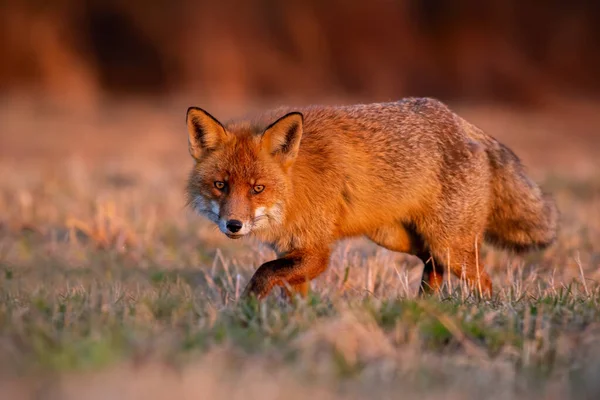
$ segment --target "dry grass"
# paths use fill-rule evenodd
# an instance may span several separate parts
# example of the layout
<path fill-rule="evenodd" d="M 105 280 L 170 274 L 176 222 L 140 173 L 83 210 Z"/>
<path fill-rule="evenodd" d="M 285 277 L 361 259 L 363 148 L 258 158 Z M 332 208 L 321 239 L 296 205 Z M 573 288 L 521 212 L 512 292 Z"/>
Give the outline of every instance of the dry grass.
<path fill-rule="evenodd" d="M 255 268 L 274 254 L 254 242 L 231 241 L 184 208 L 183 184 L 189 165 L 181 107 L 152 108 L 130 105 L 85 115 L 15 104 L 1 108 L 0 192 L 0 398 L 306 398 L 467 398 L 593 398 L 600 393 L 600 243 L 600 180 L 596 155 L 598 120 L 594 113 L 569 109 L 544 113 L 517 113 L 510 110 L 463 108 L 463 114 L 515 147 L 547 189 L 555 193 L 563 217 L 558 243 L 546 252 L 520 258 L 486 248 L 481 261 L 491 273 L 497 294 L 492 301 L 483 302 L 465 295 L 458 280 L 444 296 L 428 299 L 415 298 L 421 267 L 415 258 L 382 250 L 360 239 L 341 243 L 334 252 L 329 270 L 313 283 L 311 297 L 290 306 L 275 295 L 262 304 L 237 302 L 239 294 Z"/>

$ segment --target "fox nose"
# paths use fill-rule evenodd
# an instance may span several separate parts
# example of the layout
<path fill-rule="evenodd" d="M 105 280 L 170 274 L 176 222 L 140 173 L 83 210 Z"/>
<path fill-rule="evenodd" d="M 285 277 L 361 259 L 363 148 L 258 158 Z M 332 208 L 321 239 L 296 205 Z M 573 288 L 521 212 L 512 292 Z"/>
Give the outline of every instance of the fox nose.
<path fill-rule="evenodd" d="M 243 226 L 242 222 L 238 220 L 229 220 L 226 224 L 226 226 L 229 231 L 233 233 L 235 233 L 241 230 Z"/>

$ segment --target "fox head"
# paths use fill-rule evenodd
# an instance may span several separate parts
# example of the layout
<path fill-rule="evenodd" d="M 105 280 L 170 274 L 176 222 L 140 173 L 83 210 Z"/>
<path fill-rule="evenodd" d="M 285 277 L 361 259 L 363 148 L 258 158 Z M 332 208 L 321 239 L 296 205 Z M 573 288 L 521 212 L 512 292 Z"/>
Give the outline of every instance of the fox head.
<path fill-rule="evenodd" d="M 189 107 L 186 119 L 189 136 L 189 152 L 195 161 L 195 165 L 190 175 L 188 183 L 188 203 L 200 214 L 205 216 L 218 225 L 219 229 L 230 238 L 237 238 L 282 224 L 285 216 L 285 201 L 291 189 L 289 176 L 290 170 L 297 156 L 303 129 L 303 115 L 298 112 L 289 113 L 273 122 L 264 129 L 253 128 L 249 125 L 233 125 L 228 128 L 204 110 L 194 107 Z"/>

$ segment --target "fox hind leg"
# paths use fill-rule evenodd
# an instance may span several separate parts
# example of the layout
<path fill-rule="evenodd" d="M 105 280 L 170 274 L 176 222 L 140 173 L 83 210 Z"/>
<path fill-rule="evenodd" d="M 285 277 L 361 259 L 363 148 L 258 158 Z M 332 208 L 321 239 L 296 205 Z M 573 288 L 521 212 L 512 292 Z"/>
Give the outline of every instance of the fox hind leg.
<path fill-rule="evenodd" d="M 446 253 L 447 261 L 446 262 L 449 266 L 449 270 L 462 281 L 466 283 L 470 291 L 486 297 L 491 297 L 493 293 L 491 279 L 485 270 L 483 266 L 479 261 L 479 245 L 475 249 L 474 240 L 472 247 L 466 246 L 457 246 L 446 248 L 446 250 L 436 248 L 432 252 L 437 260 L 442 258 Z"/>

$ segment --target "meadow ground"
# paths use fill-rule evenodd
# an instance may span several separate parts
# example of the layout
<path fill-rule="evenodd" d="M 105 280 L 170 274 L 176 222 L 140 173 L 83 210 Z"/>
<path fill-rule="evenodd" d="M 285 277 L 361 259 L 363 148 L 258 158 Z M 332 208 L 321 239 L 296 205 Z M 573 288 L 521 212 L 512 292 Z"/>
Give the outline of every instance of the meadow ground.
<path fill-rule="evenodd" d="M 490 301 L 480 301 L 465 294 L 455 278 L 444 295 L 420 300 L 416 295 L 422 265 L 413 257 L 383 250 L 361 239 L 340 243 L 333 254 L 329 270 L 314 282 L 308 300 L 289 304 L 276 294 L 262 304 L 237 302 L 240 293 L 256 266 L 274 256 L 269 249 L 251 241 L 231 241 L 185 208 L 184 183 L 191 161 L 188 155 L 184 122 L 185 103 L 148 104 L 122 103 L 75 111 L 11 99 L 0 106 L 0 398 L 74 399 L 137 398 L 326 398 L 457 398 L 529 399 L 598 398 L 600 390 L 600 123 L 597 105 L 579 104 L 542 111 L 525 111 L 496 106 L 454 106 L 461 114 L 515 149 L 545 190 L 554 193 L 561 212 L 561 227 L 557 243 L 546 252 L 519 257 L 486 247 L 480 260 L 492 275 L 496 296 Z M 225 107 L 215 107 L 215 116 L 227 115 Z"/>

